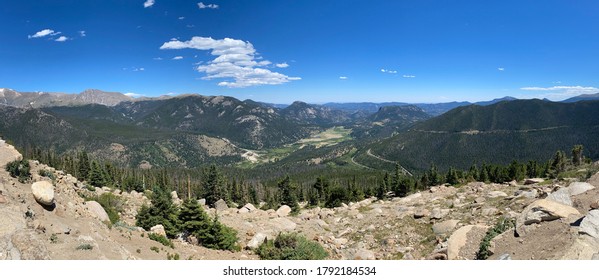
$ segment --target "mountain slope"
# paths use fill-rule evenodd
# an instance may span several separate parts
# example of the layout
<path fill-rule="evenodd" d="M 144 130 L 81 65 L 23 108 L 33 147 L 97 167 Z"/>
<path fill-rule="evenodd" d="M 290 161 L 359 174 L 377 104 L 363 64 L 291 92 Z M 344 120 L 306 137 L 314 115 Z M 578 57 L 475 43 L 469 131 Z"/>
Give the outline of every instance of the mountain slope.
<path fill-rule="evenodd" d="M 86 90 L 78 94 L 53 93 L 41 92 L 19 92 L 9 89 L 0 89 L 0 104 L 16 107 L 30 107 L 37 108 L 55 106 L 71 106 L 89 104 L 99 104 L 109 106 L 113 106 L 124 101 L 131 101 L 132 98 L 121 93 L 113 92 L 105 92 L 100 90 L 92 89 Z"/>
<path fill-rule="evenodd" d="M 486 106 L 474 105 L 457 108 L 443 115 L 415 125 L 408 131 L 402 132 L 395 136 L 371 145 L 368 149 L 372 154 L 391 161 L 399 161 L 405 168 L 420 170 L 426 169 L 433 163 L 445 170 L 450 166 L 467 168 L 473 163 L 498 163 L 505 164 L 515 159 L 522 161 L 533 159 L 546 162 L 558 149 L 569 152 L 573 145 L 582 144 L 585 148 L 585 154 L 593 158 L 599 158 L 599 113 L 599 102 L 557 103 L 538 100 L 517 100 Z M 372 157 L 369 157 L 372 161 L 378 161 Z"/>
<path fill-rule="evenodd" d="M 567 103 L 571 103 L 581 101 L 588 101 L 599 100 L 599 93 L 594 93 L 596 94 L 584 94 L 577 96 L 561 101 L 562 102 Z"/>

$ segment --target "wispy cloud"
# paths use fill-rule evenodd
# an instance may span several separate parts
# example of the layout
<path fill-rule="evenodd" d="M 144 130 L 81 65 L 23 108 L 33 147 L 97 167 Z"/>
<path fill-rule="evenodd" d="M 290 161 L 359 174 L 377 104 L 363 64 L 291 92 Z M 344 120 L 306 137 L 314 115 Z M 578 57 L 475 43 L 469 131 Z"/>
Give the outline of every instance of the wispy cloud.
<path fill-rule="evenodd" d="M 276 67 L 281 68 L 285 68 L 289 67 L 289 63 L 288 65 L 285 61 L 284 63 L 281 63 L 275 64 Z"/>
<path fill-rule="evenodd" d="M 174 49 L 184 49 L 188 48 L 206 51 L 209 50 L 216 58 L 209 62 L 200 64 L 196 70 L 207 75 L 201 78 L 205 80 L 220 79 L 226 79 L 217 85 L 224 86 L 231 88 L 240 88 L 261 85 L 276 85 L 302 79 L 298 77 L 292 77 L 266 69 L 264 66 L 269 66 L 271 62 L 260 57 L 256 57 L 257 53 L 253 45 L 249 42 L 230 38 L 220 39 L 214 39 L 210 37 L 199 37 L 197 36 L 188 41 L 172 40 L 163 44 L 160 48 L 161 50 Z"/>
<path fill-rule="evenodd" d="M 153 6 L 155 4 L 155 0 L 148 0 L 146 1 L 145 1 L 143 5 L 144 5 L 144 8 L 148 8 Z"/>
<path fill-rule="evenodd" d="M 526 91 L 541 92 L 541 93 L 533 97 L 542 98 L 555 99 L 557 100 L 583 94 L 590 94 L 599 93 L 599 88 L 586 86 L 554 86 L 550 87 L 523 87 L 519 89 Z"/>
<path fill-rule="evenodd" d="M 202 2 L 200 2 L 196 5 L 198 5 L 199 9 L 216 9 L 220 6 L 219 5 L 215 4 L 205 4 Z"/>
<path fill-rule="evenodd" d="M 398 72 L 395 70 L 393 70 L 385 69 L 384 68 L 380 70 L 382 73 L 395 74 Z"/>
<path fill-rule="evenodd" d="M 406 78 L 414 78 L 417 76 L 411 75 L 404 75 L 401 77 Z"/>
<path fill-rule="evenodd" d="M 139 68 L 133 68 L 132 71 L 136 72 L 141 71 L 145 71 L 145 68 L 141 67 Z"/>
<path fill-rule="evenodd" d="M 181 20 L 184 20 L 186 18 L 182 16 L 177 19 Z"/>
<path fill-rule="evenodd" d="M 124 95 L 134 98 L 138 98 L 143 96 L 140 94 L 134 93 L 128 92 L 130 93 L 125 93 Z"/>
<path fill-rule="evenodd" d="M 340 76 L 339 79 L 342 80 L 346 80 L 349 78 L 345 76 Z"/>
<path fill-rule="evenodd" d="M 55 40 L 55 41 L 60 42 L 64 42 L 68 40 L 69 38 L 65 36 L 61 36 L 56 39 Z"/>
<path fill-rule="evenodd" d="M 54 30 L 50 29 L 45 29 L 40 31 L 39 31 L 32 35 L 29 35 L 28 37 L 29 39 L 34 38 L 39 38 L 49 36 L 53 36 L 58 35 L 62 32 L 55 32 Z"/>
<path fill-rule="evenodd" d="M 164 59 L 161 57 L 156 57 L 152 59 L 155 60 L 160 61 Z"/>
<path fill-rule="evenodd" d="M 82 37 L 86 37 L 86 31 L 82 30 L 83 31 L 79 31 L 79 35 Z"/>
<path fill-rule="evenodd" d="M 185 57 L 181 56 L 176 56 L 171 59 L 173 60 L 181 60 Z"/>
<path fill-rule="evenodd" d="M 497 70 L 500 71 L 505 71 L 505 68 L 502 67 L 498 67 Z"/>

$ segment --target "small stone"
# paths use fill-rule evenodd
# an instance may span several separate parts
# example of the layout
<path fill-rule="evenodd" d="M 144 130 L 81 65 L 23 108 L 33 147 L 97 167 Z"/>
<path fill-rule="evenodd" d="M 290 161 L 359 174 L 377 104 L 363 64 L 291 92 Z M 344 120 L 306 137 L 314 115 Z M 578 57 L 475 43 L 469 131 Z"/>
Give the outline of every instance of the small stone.
<path fill-rule="evenodd" d="M 541 178 L 529 178 L 525 180 L 524 185 L 538 184 L 544 182 L 545 180 Z"/>
<path fill-rule="evenodd" d="M 483 197 L 477 197 L 475 200 L 476 203 L 481 204 L 485 202 L 487 200 Z"/>
<path fill-rule="evenodd" d="M 511 255 L 508 253 L 504 254 L 499 257 L 499 260 L 512 260 Z"/>
<path fill-rule="evenodd" d="M 224 211 L 230 208 L 228 207 L 227 203 L 222 199 L 219 199 L 219 200 L 215 202 L 214 208 L 219 212 Z"/>
<path fill-rule="evenodd" d="M 425 208 L 421 208 L 421 209 L 416 210 L 413 215 L 414 218 L 417 219 L 418 219 L 429 216 L 430 215 L 430 211 L 429 210 Z"/>
<path fill-rule="evenodd" d="M 354 260 L 376 260 L 374 252 L 371 251 L 366 249 L 360 249 L 355 253 L 354 258 Z"/>
<path fill-rule="evenodd" d="M 489 192 L 487 195 L 488 198 L 506 197 L 508 196 L 505 192 L 499 191 L 491 191 L 493 192 Z"/>
<path fill-rule="evenodd" d="M 599 209 L 599 200 L 597 201 L 595 201 L 590 204 L 590 208 L 593 209 Z"/>

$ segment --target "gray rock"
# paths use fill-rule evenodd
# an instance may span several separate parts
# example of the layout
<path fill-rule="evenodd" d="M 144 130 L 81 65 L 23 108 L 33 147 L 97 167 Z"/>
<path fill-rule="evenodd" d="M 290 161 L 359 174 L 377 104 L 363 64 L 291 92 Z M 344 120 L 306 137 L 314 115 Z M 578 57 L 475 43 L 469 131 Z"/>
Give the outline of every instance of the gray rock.
<path fill-rule="evenodd" d="M 54 187 L 51 182 L 45 181 L 41 181 L 33 183 L 31 187 L 33 195 L 36 201 L 41 204 L 47 206 L 52 206 L 54 203 Z"/>
<path fill-rule="evenodd" d="M 599 238 L 599 210 L 591 210 L 582 221 L 579 228 L 579 232 L 582 233 L 587 234 L 595 238 Z"/>
<path fill-rule="evenodd" d="M 86 204 L 88 210 L 91 215 L 97 218 L 101 221 L 110 221 L 109 217 L 106 211 L 105 210 L 98 202 L 94 201 L 87 201 Z"/>
<path fill-rule="evenodd" d="M 448 220 L 443 222 L 437 223 L 432 226 L 433 232 L 437 235 L 442 235 L 450 233 L 457 225 L 459 222 L 459 220 Z"/>
<path fill-rule="evenodd" d="M 565 205 L 572 206 L 572 200 L 571 200 L 569 191 L 565 188 L 562 188 L 548 195 L 546 199 L 561 203 Z"/>
<path fill-rule="evenodd" d="M 498 260 L 512 260 L 511 255 L 508 253 L 501 255 Z"/>
<path fill-rule="evenodd" d="M 434 208 L 431 213 L 430 219 L 441 219 L 448 215 L 450 211 L 451 210 L 447 209 Z"/>
<path fill-rule="evenodd" d="M 541 178 L 529 178 L 525 180 L 524 185 L 538 184 L 544 182 L 545 180 Z"/>
<path fill-rule="evenodd" d="M 256 234 L 255 234 L 252 238 L 247 244 L 246 246 L 251 249 L 255 249 L 259 247 L 268 237 L 265 233 L 260 232 Z"/>
<path fill-rule="evenodd" d="M 280 206 L 276 212 L 279 217 L 283 217 L 287 216 L 291 213 L 292 209 L 288 206 L 286 205 L 282 205 L 281 208 Z"/>
<path fill-rule="evenodd" d="M 20 255 L 20 259 L 25 260 L 51 260 L 47 249 L 43 242 L 38 238 L 34 231 L 28 230 L 19 231 L 13 235 L 11 240 L 14 247 L 19 251 Z"/>
<path fill-rule="evenodd" d="M 540 223 L 546 221 L 550 221 L 562 218 L 567 218 L 570 223 L 580 217 L 580 212 L 574 208 L 548 199 L 540 199 L 527 206 L 519 216 L 516 221 L 516 230 L 519 235 L 523 236 L 526 231 L 524 226 L 536 223 Z"/>
<path fill-rule="evenodd" d="M 488 199 L 489 198 L 505 197 L 509 196 L 504 192 L 500 191 L 492 191 L 487 194 Z"/>
<path fill-rule="evenodd" d="M 163 225 L 159 224 L 160 225 L 156 225 L 150 228 L 150 230 L 152 233 L 160 235 L 166 237 L 166 234 L 165 229 Z"/>
<path fill-rule="evenodd" d="M 297 226 L 297 224 L 286 218 L 275 218 L 270 221 L 270 223 L 273 229 L 280 231 L 294 231 Z"/>
<path fill-rule="evenodd" d="M 257 210 L 257 209 L 253 204 L 249 203 L 248 203 L 242 207 L 248 209 L 249 213 L 250 212 Z"/>
<path fill-rule="evenodd" d="M 222 199 L 219 199 L 219 200 L 215 202 L 214 208 L 219 212 L 224 211 L 230 208 L 228 207 L 227 203 Z"/>
<path fill-rule="evenodd" d="M 421 208 L 416 210 L 413 215 L 414 218 L 417 219 L 425 217 L 430 216 L 430 212 L 429 210 L 425 208 Z"/>
<path fill-rule="evenodd" d="M 483 239 L 486 233 L 487 227 L 479 225 L 468 225 L 458 229 L 452 234 L 448 240 L 447 253 L 449 260 L 472 260 L 474 259 L 479 248 L 479 244 Z"/>
<path fill-rule="evenodd" d="M 376 258 L 374 252 L 366 249 L 358 249 L 354 255 L 353 259 L 356 260 L 375 260 Z"/>
<path fill-rule="evenodd" d="M 594 186 L 588 183 L 582 182 L 573 182 L 567 188 L 570 193 L 571 196 L 575 196 L 576 195 L 581 194 L 589 190 L 591 190 L 595 188 Z"/>

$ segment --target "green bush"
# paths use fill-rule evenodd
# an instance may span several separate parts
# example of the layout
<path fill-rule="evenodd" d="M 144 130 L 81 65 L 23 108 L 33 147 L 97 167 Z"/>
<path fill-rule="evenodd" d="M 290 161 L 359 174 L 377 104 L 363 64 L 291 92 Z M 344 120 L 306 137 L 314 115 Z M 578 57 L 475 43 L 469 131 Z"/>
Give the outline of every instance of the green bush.
<path fill-rule="evenodd" d="M 54 181 L 56 178 L 54 174 L 48 170 L 44 169 L 40 169 L 38 172 L 38 175 L 49 178 Z"/>
<path fill-rule="evenodd" d="M 158 251 L 160 251 L 158 247 L 154 246 L 150 247 L 150 250 L 155 252 L 158 253 L 160 252 Z"/>
<path fill-rule="evenodd" d="M 116 224 L 120 219 L 119 212 L 123 211 L 123 202 L 121 198 L 117 196 L 112 193 L 104 193 L 95 199 L 105 210 L 108 215 L 110 220 L 112 224 Z"/>
<path fill-rule="evenodd" d="M 173 238 L 180 232 L 180 228 L 177 207 L 172 202 L 170 195 L 165 191 L 159 188 L 154 188 L 153 194 L 151 197 L 151 206 L 143 205 L 139 211 L 136 220 L 136 225 L 141 227 L 149 231 L 151 227 L 159 224 L 164 226 L 166 233 L 169 238 Z"/>
<path fill-rule="evenodd" d="M 320 244 L 316 242 L 307 240 L 304 236 L 299 235 L 295 233 L 288 233 L 290 234 L 280 233 L 275 240 L 267 240 L 256 249 L 256 253 L 263 259 L 268 260 L 321 260 L 327 258 L 328 254 Z"/>
<path fill-rule="evenodd" d="M 17 178 L 19 182 L 24 183 L 31 177 L 30 168 L 29 162 L 26 160 L 17 160 L 10 162 L 6 165 L 6 169 L 12 177 Z"/>
<path fill-rule="evenodd" d="M 89 244 L 83 244 L 79 245 L 76 249 L 79 250 L 92 250 L 93 248 L 93 246 Z"/>
<path fill-rule="evenodd" d="M 174 249 L 174 245 L 171 240 L 161 235 L 153 233 L 149 233 L 148 235 L 149 239 L 153 240 L 162 244 L 165 246 L 169 247 Z"/>
<path fill-rule="evenodd" d="M 493 228 L 491 228 L 487 231 L 485 236 L 481 242 L 479 248 L 479 250 L 476 255 L 476 259 L 481 260 L 485 260 L 492 254 L 489 250 L 490 243 L 493 238 L 508 230 L 514 226 L 514 221 L 511 219 L 507 219 L 501 218 L 496 224 Z"/>

